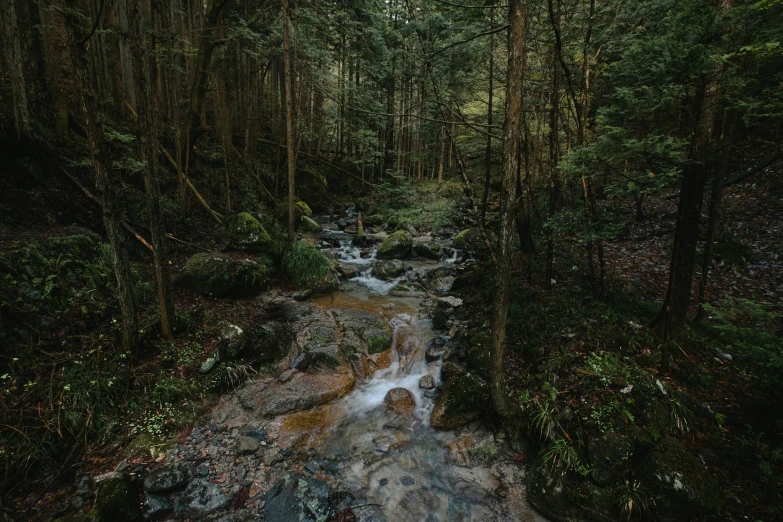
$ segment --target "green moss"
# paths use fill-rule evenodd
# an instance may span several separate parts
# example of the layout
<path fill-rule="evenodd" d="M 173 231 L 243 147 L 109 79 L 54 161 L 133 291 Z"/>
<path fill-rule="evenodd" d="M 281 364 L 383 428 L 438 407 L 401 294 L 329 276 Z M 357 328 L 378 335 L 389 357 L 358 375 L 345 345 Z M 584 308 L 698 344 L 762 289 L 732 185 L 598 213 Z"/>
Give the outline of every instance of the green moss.
<path fill-rule="evenodd" d="M 481 236 L 481 231 L 477 228 L 471 228 L 462 231 L 453 239 L 453 247 L 463 249 L 470 248 L 477 244 L 480 240 Z"/>
<path fill-rule="evenodd" d="M 183 288 L 187 288 L 211 297 L 244 297 L 258 294 L 265 286 L 268 281 L 269 271 L 265 265 L 246 259 L 234 259 L 224 254 L 199 253 L 191 257 L 177 278 L 176 283 Z"/>
<path fill-rule="evenodd" d="M 483 378 L 488 379 L 490 374 L 490 351 L 491 335 L 489 330 L 482 330 L 472 335 L 467 353 L 466 365 L 469 370 L 474 371 Z"/>
<path fill-rule="evenodd" d="M 225 224 L 228 243 L 227 249 L 254 252 L 271 252 L 273 247 L 271 238 L 259 221 L 247 212 L 243 212 L 230 217 Z"/>
<path fill-rule="evenodd" d="M 139 506 L 138 494 L 136 488 L 128 477 L 105 479 L 98 487 L 96 504 L 97 512 L 96 522 L 141 522 L 142 518 Z"/>
<path fill-rule="evenodd" d="M 296 203 L 297 213 L 306 217 L 312 217 L 313 213 L 311 209 L 307 203 L 303 201 L 299 201 Z"/>
<path fill-rule="evenodd" d="M 403 258 L 409 256 L 411 252 L 413 242 L 410 233 L 405 230 L 399 230 L 384 240 L 379 246 L 377 252 L 378 259 L 388 259 Z"/>
<path fill-rule="evenodd" d="M 392 338 L 388 331 L 384 329 L 371 329 L 362 333 L 363 339 L 367 347 L 367 351 L 369 355 L 380 353 L 391 348 L 391 344 Z"/>

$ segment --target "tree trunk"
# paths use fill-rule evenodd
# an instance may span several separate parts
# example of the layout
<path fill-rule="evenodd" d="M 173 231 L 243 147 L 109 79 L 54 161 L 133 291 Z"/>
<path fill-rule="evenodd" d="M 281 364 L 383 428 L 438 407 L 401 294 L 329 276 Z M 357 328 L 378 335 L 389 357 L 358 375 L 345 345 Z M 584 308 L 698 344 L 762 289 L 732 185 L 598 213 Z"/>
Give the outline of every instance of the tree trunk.
<path fill-rule="evenodd" d="M 480 218 L 481 222 L 485 223 L 488 201 L 491 179 L 491 151 L 492 141 L 491 132 L 488 131 L 486 138 L 485 161 L 485 181 Z M 494 35 L 489 35 L 489 50 L 490 54 L 489 65 L 489 76 L 487 117 L 488 130 L 492 128 L 493 120 L 494 64 Z M 491 21 L 490 25 L 494 27 L 494 7 L 491 10 Z"/>
<path fill-rule="evenodd" d="M 66 24 L 68 28 L 67 36 L 75 66 L 79 87 L 75 92 L 80 93 L 78 100 L 82 110 L 99 196 L 103 210 L 103 220 L 110 248 L 112 262 L 117 282 L 117 295 L 122 316 L 122 336 L 121 347 L 123 351 L 132 351 L 136 346 L 138 326 L 135 303 L 131 283 L 131 272 L 119 213 L 115 212 L 114 207 L 115 196 L 109 175 L 109 159 L 106 151 L 101 116 L 97 109 L 94 88 L 89 69 L 86 49 L 80 43 L 85 36 L 78 29 L 79 23 L 72 20 Z M 65 4 L 70 8 L 79 8 L 78 0 L 70 0 Z"/>
<path fill-rule="evenodd" d="M 511 0 L 509 12 L 508 59 L 504 135 L 504 150 L 500 215 L 501 221 L 499 251 L 496 267 L 494 305 L 491 319 L 490 390 L 493 404 L 498 413 L 504 416 L 508 415 L 510 407 L 505 387 L 504 354 L 511 268 L 516 179 L 518 171 L 523 109 L 522 104 L 522 90 L 525 65 L 525 52 L 526 4 L 519 0 Z"/>
<path fill-rule="evenodd" d="M 295 218 L 295 175 L 296 165 L 295 136 L 293 106 L 292 75 L 290 51 L 289 18 L 289 0 L 283 0 L 284 46 L 283 53 L 285 88 L 286 122 L 287 160 L 288 170 L 288 240 L 291 244 L 294 238 Z"/>
<path fill-rule="evenodd" d="M 130 37 L 133 58 L 136 98 L 137 102 L 137 127 L 141 161 L 145 166 L 142 171 L 146 191 L 149 225 L 154 253 L 154 260 L 158 294 L 161 332 L 165 339 L 173 340 L 175 313 L 171 283 L 171 277 L 168 257 L 166 253 L 166 241 L 160 206 L 160 185 L 158 163 L 158 118 L 157 101 L 152 92 L 152 86 L 155 82 L 153 75 L 154 68 L 150 67 L 145 39 L 140 2 L 128 0 Z"/>
<path fill-rule="evenodd" d="M 2 23 L 2 34 L 5 41 L 3 47 L 7 73 L 10 79 L 13 101 L 14 122 L 18 140 L 30 135 L 29 120 L 29 115 L 23 67 L 23 62 L 20 45 L 20 37 L 15 8 L 13 0 L 1 0 L 0 5 L 0 23 Z"/>

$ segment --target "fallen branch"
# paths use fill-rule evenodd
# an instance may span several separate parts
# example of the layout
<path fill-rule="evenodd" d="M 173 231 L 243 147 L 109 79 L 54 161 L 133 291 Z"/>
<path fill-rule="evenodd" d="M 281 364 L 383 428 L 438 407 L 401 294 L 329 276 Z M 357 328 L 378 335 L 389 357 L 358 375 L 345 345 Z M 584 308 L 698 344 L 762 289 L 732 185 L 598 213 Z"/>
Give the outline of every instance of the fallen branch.
<path fill-rule="evenodd" d="M 170 163 L 179 174 L 194 195 L 200 203 L 213 217 L 219 224 L 222 224 L 222 215 L 213 210 L 201 195 L 186 175 L 180 171 L 176 162 L 166 149 L 165 149 L 162 144 L 158 146 Z"/>
<path fill-rule="evenodd" d="M 74 177 L 68 172 L 64 168 L 60 167 L 60 171 L 67 177 L 91 200 L 98 205 L 98 207 L 102 209 L 102 205 L 98 198 L 95 196 Z M 121 219 L 122 226 L 151 252 L 154 253 L 153 247 L 123 219 Z"/>

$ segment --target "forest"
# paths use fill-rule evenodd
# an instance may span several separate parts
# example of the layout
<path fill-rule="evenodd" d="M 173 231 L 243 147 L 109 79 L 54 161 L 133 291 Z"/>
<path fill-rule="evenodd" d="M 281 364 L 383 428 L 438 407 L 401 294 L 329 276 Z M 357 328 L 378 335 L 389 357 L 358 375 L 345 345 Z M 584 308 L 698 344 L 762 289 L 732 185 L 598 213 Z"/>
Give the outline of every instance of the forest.
<path fill-rule="evenodd" d="M 783 515 L 783 0 L 327 0 L 0 0 L 0 517 L 10 521 L 429 521 L 774 521 Z"/>

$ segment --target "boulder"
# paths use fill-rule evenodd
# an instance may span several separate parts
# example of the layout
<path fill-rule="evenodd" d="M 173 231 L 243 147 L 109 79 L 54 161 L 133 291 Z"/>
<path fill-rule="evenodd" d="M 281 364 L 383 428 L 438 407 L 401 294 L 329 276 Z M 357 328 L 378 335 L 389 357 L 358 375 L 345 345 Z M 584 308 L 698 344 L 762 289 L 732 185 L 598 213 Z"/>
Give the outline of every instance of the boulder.
<path fill-rule="evenodd" d="M 147 521 L 155 521 L 163 519 L 173 512 L 173 504 L 169 499 L 167 495 L 146 492 L 141 507 L 143 518 Z"/>
<path fill-rule="evenodd" d="M 396 285 L 389 291 L 389 295 L 397 297 L 422 297 L 426 296 L 426 292 L 421 284 L 415 283 L 410 283 L 403 281 Z"/>
<path fill-rule="evenodd" d="M 379 245 L 376 256 L 380 259 L 388 259 L 403 258 L 409 256 L 411 252 L 413 243 L 411 234 L 405 230 L 399 230 L 388 237 Z"/>
<path fill-rule="evenodd" d="M 433 329 L 438 330 L 446 330 L 448 327 L 448 321 L 453 314 L 454 314 L 455 308 L 446 301 L 438 300 L 432 318 Z"/>
<path fill-rule="evenodd" d="M 317 522 L 326 522 L 330 515 L 329 490 L 326 482 L 316 479 L 307 478 L 300 476 L 294 476 L 280 481 L 264 494 L 264 515 L 266 520 L 277 522 L 300 522 L 304 521 Z"/>
<path fill-rule="evenodd" d="M 591 479 L 601 486 L 606 486 L 620 479 L 633 453 L 633 445 L 631 441 L 615 432 L 609 431 L 591 438 L 588 444 L 588 451 L 592 468 Z"/>
<path fill-rule="evenodd" d="M 466 373 L 456 373 L 450 376 L 444 385 L 441 393 L 435 402 L 431 416 L 431 426 L 437 429 L 457 429 L 479 418 L 487 409 L 489 402 L 489 386 L 482 380 L 473 374 Z"/>
<path fill-rule="evenodd" d="M 476 373 L 484 379 L 489 379 L 490 373 L 490 357 L 491 333 L 487 328 L 474 333 L 470 339 L 466 357 L 466 366 L 468 370 Z"/>
<path fill-rule="evenodd" d="M 416 407 L 415 399 L 410 391 L 404 388 L 398 387 L 388 391 L 385 396 L 383 402 L 387 409 L 391 409 L 397 413 L 405 415 L 413 415 Z"/>
<path fill-rule="evenodd" d="M 451 291 L 455 278 L 454 276 L 446 276 L 444 277 L 430 280 L 427 285 L 428 290 L 436 295 L 441 296 L 446 294 Z"/>
<path fill-rule="evenodd" d="M 226 249 L 251 252 L 271 252 L 273 249 L 273 243 L 270 236 L 258 220 L 249 213 L 243 212 L 232 216 L 226 221 L 225 225 L 228 242 Z"/>
<path fill-rule="evenodd" d="M 144 480 L 144 487 L 145 491 L 156 493 L 157 492 L 166 492 L 183 487 L 194 477 L 195 471 L 191 465 L 187 463 L 174 463 L 159 468 L 151 472 Z"/>
<path fill-rule="evenodd" d="M 388 330 L 380 328 L 371 328 L 364 331 L 360 332 L 362 340 L 363 340 L 366 346 L 368 355 L 372 355 L 383 352 L 391 348 L 392 337 Z"/>
<path fill-rule="evenodd" d="M 464 249 L 473 249 L 481 244 L 481 231 L 477 228 L 470 228 L 460 232 L 454 239 L 452 244 L 455 248 Z"/>
<path fill-rule="evenodd" d="M 123 475 L 118 475 L 101 481 L 98 485 L 96 499 L 96 522 L 142 522 L 142 514 L 139 506 L 137 490 L 130 477 Z"/>
<path fill-rule="evenodd" d="M 178 517 L 196 519 L 204 517 L 228 506 L 231 500 L 231 498 L 223 493 L 219 486 L 210 483 L 208 480 L 199 478 L 192 481 L 183 492 L 175 497 L 174 506 L 174 510 Z"/>
<path fill-rule="evenodd" d="M 313 213 L 309 205 L 305 202 L 300 200 L 301 201 L 296 202 L 296 214 L 299 216 L 308 217 L 308 218 L 312 217 Z"/>
<path fill-rule="evenodd" d="M 259 441 L 252 437 L 246 436 L 238 436 L 236 443 L 236 452 L 241 455 L 246 455 L 255 453 L 259 450 L 260 445 Z"/>
<path fill-rule="evenodd" d="M 221 328 L 218 343 L 225 360 L 231 360 L 240 356 L 246 349 L 248 341 L 247 335 L 243 329 L 236 325 L 225 322 Z"/>
<path fill-rule="evenodd" d="M 302 215 L 299 220 L 299 231 L 306 233 L 318 233 L 323 231 L 323 227 L 315 221 L 306 215 Z"/>
<path fill-rule="evenodd" d="M 688 451 L 679 440 L 673 437 L 666 437 L 653 448 L 639 467 L 639 475 L 640 481 L 650 487 L 658 497 L 657 504 L 659 513 L 664 521 L 699 519 L 706 518 L 719 512 L 722 506 L 722 494 L 718 483 L 699 460 Z"/>
<path fill-rule="evenodd" d="M 419 386 L 421 389 L 428 390 L 435 388 L 435 381 L 433 376 L 428 374 L 422 377 L 419 382 Z"/>
<path fill-rule="evenodd" d="M 261 363 L 266 364 L 274 363 L 278 361 L 288 354 L 291 347 L 292 339 L 292 334 L 289 328 L 285 325 L 275 320 L 255 326 L 250 332 L 249 337 L 249 345 L 254 354 L 258 356 Z"/>
<path fill-rule="evenodd" d="M 402 275 L 405 271 L 404 263 L 398 259 L 391 260 L 378 262 L 373 268 L 373 274 L 380 279 L 387 280 L 391 280 Z"/>
<path fill-rule="evenodd" d="M 440 260 L 442 255 L 442 247 L 439 243 L 433 242 L 425 242 L 423 243 L 415 243 L 413 246 L 413 252 L 418 256 L 430 259 Z"/>
<path fill-rule="evenodd" d="M 176 279 L 176 284 L 183 288 L 189 289 L 210 297 L 223 298 L 236 298 L 256 295 L 261 292 L 268 280 L 268 268 L 260 263 L 247 259 L 234 259 L 226 254 L 200 253 L 190 258 Z"/>

